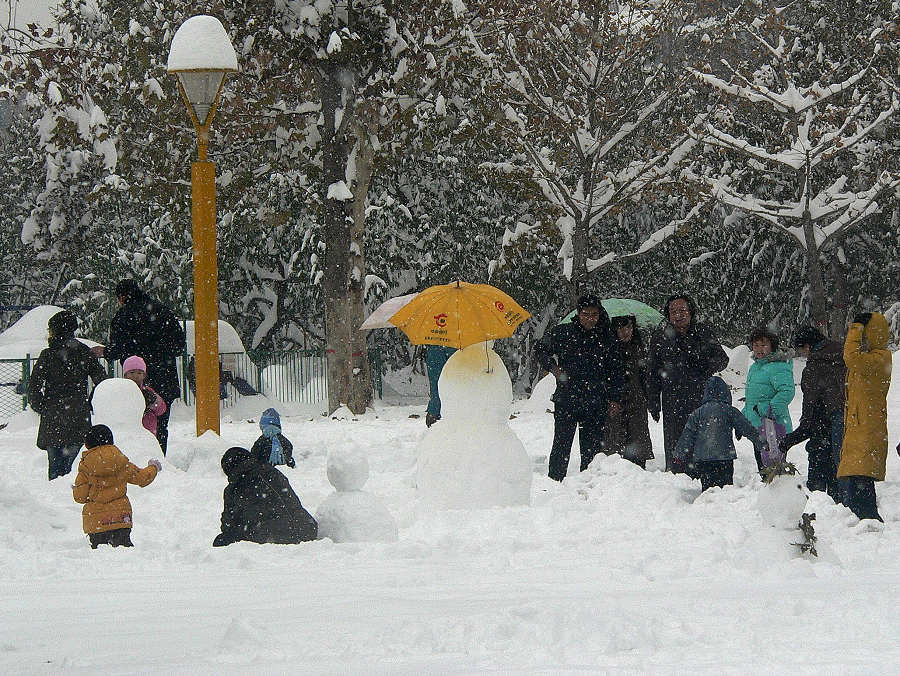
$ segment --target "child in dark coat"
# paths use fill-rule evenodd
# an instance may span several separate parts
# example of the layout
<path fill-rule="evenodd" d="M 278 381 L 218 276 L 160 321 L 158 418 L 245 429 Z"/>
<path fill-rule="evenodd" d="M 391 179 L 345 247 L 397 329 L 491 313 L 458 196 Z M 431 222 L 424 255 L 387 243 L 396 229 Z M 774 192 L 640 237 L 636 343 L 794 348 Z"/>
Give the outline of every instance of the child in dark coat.
<path fill-rule="evenodd" d="M 753 444 L 756 451 L 761 445 L 756 429 L 732 404 L 731 392 L 727 384 L 718 375 L 708 379 L 704 391 L 701 406 L 692 412 L 678 441 L 674 455 L 676 459 L 687 464 L 693 477 L 700 478 L 703 491 L 714 486 L 733 485 L 734 460 L 737 456 L 731 432 L 739 439 L 745 435 Z"/>
<path fill-rule="evenodd" d="M 292 454 L 293 447 L 291 442 L 281 433 L 280 417 L 276 409 L 270 408 L 264 411 L 260 419 L 261 436 L 255 441 L 251 449 L 252 455 L 261 462 L 267 462 L 273 466 L 286 465 L 291 468 L 295 468 L 295 461 Z"/>
<path fill-rule="evenodd" d="M 221 533 L 214 539 L 213 547 L 225 546 L 238 541 L 248 541 L 262 543 L 290 544 L 317 539 L 318 526 L 314 518 L 306 511 L 284 475 L 266 461 L 260 459 L 242 447 L 232 447 L 223 455 L 221 466 L 228 478 L 228 484 L 223 493 L 224 506 L 221 518 Z"/>

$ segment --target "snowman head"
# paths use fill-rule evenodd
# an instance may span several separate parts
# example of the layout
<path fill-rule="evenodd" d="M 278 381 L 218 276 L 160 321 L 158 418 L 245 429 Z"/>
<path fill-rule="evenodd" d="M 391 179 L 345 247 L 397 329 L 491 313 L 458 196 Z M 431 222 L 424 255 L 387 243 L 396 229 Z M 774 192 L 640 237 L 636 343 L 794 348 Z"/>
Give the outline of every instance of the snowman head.
<path fill-rule="evenodd" d="M 326 470 L 327 476 L 333 487 L 338 491 L 360 491 L 369 477 L 369 466 L 367 458 L 360 448 L 351 445 L 333 449 L 328 454 Z"/>
<path fill-rule="evenodd" d="M 121 425 L 141 427 L 141 421 L 145 407 L 145 399 L 139 388 L 133 381 L 122 378 L 111 378 L 103 381 L 96 387 L 91 398 L 92 412 L 92 421 L 97 424 L 104 424 L 114 428 Z"/>

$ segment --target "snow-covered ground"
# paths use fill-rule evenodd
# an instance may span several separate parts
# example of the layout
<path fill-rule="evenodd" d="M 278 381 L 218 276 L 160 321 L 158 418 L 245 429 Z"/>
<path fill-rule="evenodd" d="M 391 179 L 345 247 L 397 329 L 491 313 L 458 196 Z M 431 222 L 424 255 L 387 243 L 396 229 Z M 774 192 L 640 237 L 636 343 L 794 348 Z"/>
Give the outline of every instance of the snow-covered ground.
<path fill-rule="evenodd" d="M 399 542 L 386 544 L 336 544 L 326 540 L 295 546 L 239 544 L 213 550 L 225 480 L 217 462 L 229 445 L 250 445 L 259 433 L 255 421 L 224 421 L 221 437 L 194 438 L 191 412 L 175 405 L 169 460 L 157 480 L 146 488 L 129 487 L 135 517 L 134 549 L 89 549 L 68 477 L 47 484 L 45 454 L 34 447 L 37 416 L 21 413 L 0 435 L 0 674 L 81 673 L 577 673 L 592 672 L 718 673 L 900 673 L 900 460 L 891 448 L 887 481 L 877 485 L 884 530 L 871 531 L 821 493 L 812 495 L 807 511 L 815 511 L 820 557 L 811 561 L 790 544 L 802 536 L 766 527 L 755 508 L 760 485 L 748 443 L 739 443 L 736 486 L 699 495 L 699 483 L 661 472 L 662 431 L 650 423 L 658 457 L 645 472 L 618 458 L 600 457 L 588 471 L 556 485 L 544 476 L 553 427 L 539 387 L 532 402 L 517 402 L 511 425 L 535 463 L 531 507 L 429 513 L 417 503 L 414 483 L 417 445 L 424 432 L 424 404 L 379 407 L 359 419 L 284 418 L 284 430 L 295 446 L 296 470 L 284 469 L 306 508 L 313 513 L 332 489 L 324 472 L 328 450 L 351 444 L 367 450 L 371 473 L 365 489 L 381 498 L 400 524 Z M 892 447 L 900 436 L 900 384 L 895 382 L 890 399 Z M 806 476 L 805 455 L 798 446 L 790 455 Z M 795 422 L 799 418 L 800 394 L 791 406 Z"/>

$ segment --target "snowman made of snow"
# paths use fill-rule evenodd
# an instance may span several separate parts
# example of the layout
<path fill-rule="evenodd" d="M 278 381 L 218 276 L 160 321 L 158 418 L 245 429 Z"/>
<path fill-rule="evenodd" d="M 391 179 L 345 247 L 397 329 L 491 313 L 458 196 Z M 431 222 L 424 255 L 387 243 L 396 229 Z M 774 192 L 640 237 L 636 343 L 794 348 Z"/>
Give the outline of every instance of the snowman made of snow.
<path fill-rule="evenodd" d="M 153 457 L 160 457 L 161 448 L 156 437 L 143 426 L 142 420 L 146 405 L 144 397 L 136 383 L 128 379 L 120 378 L 109 378 L 99 383 L 94 390 L 91 400 L 92 410 L 92 423 L 106 425 L 113 433 L 114 444 L 133 462 L 140 464 Z"/>
<path fill-rule="evenodd" d="M 441 509 L 469 509 L 526 505 L 530 504 L 533 466 L 521 442 L 508 424 L 512 403 L 512 385 L 507 369 L 489 343 L 478 343 L 457 351 L 446 362 L 438 382 L 438 388 L 441 401 L 441 419 L 426 430 L 419 444 L 416 481 L 418 493 L 424 504 Z"/>
<path fill-rule="evenodd" d="M 757 509 L 765 522 L 776 529 L 792 530 L 797 528 L 806 507 L 808 499 L 807 492 L 799 475 L 787 473 L 776 476 L 771 482 L 763 485 L 757 496 Z"/>
<path fill-rule="evenodd" d="M 318 527 L 318 539 L 329 538 L 336 543 L 361 542 L 395 542 L 398 538 L 398 527 L 394 518 L 378 498 L 372 494 L 361 490 L 369 477 L 369 466 L 367 458 L 360 449 L 351 446 L 332 450 L 327 457 L 326 474 L 335 491 L 321 503 L 315 516 Z"/>

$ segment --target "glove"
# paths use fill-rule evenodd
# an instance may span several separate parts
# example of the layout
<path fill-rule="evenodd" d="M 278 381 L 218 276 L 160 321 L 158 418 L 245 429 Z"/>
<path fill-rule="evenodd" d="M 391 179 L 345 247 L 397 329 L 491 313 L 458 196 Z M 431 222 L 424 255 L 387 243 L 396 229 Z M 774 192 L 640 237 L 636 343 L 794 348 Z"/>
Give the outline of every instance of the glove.
<path fill-rule="evenodd" d="M 157 470 L 158 472 L 162 471 L 162 465 L 160 460 L 155 458 L 152 459 L 148 461 L 148 466 L 154 466 Z"/>
<path fill-rule="evenodd" d="M 295 468 L 296 464 L 296 462 L 292 456 L 291 458 L 290 458 L 286 461 L 286 465 L 291 468 Z"/>

